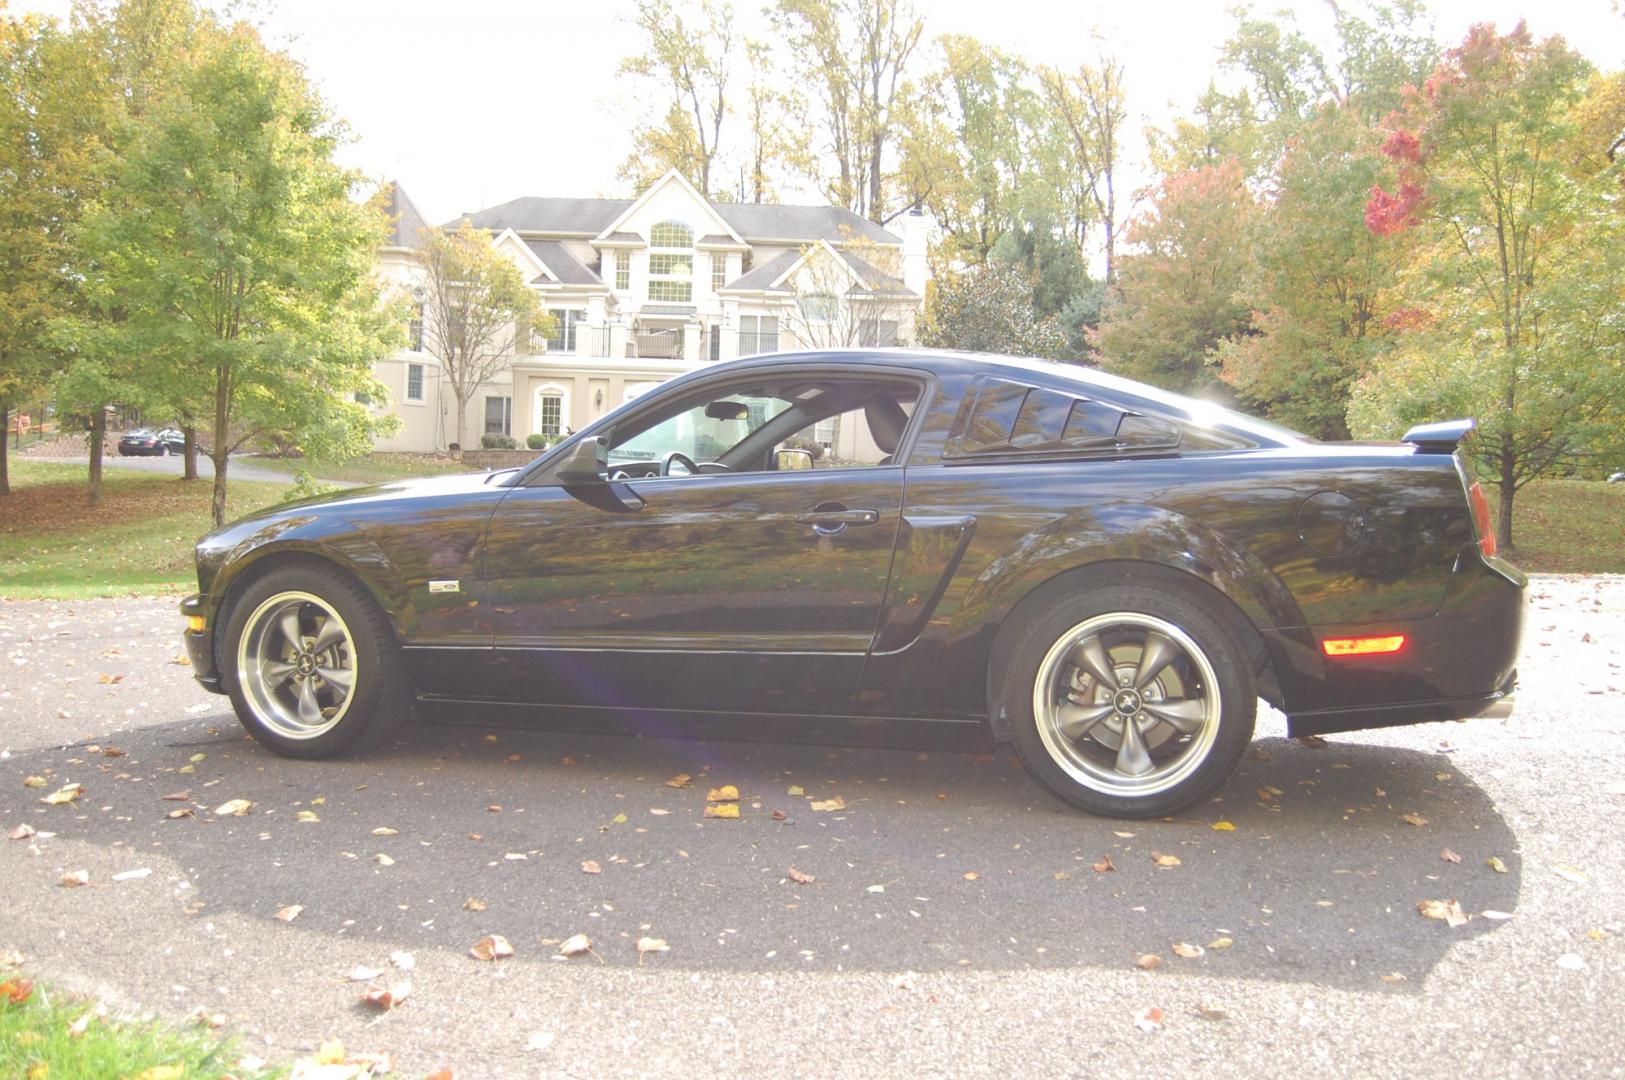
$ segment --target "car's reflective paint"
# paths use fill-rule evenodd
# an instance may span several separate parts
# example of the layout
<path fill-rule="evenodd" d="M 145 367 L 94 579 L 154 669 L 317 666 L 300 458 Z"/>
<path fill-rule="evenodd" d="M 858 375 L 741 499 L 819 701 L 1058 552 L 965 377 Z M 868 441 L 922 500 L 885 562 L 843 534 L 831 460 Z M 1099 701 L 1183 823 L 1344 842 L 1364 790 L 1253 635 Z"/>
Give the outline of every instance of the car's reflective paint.
<path fill-rule="evenodd" d="M 1475 715 L 1511 686 L 1521 623 L 1523 575 L 1504 561 L 1480 555 L 1456 458 L 1403 445 L 1323 444 L 1137 385 L 1057 365 L 935 353 L 772 356 L 702 369 L 603 418 L 520 472 L 384 484 L 272 508 L 212 534 L 199 543 L 200 610 L 215 628 L 234 587 L 268 559 L 321 558 L 353 572 L 388 611 L 425 699 L 527 706 L 942 720 L 999 724 L 1000 629 L 1039 585 L 1145 577 L 1212 591 L 1256 658 L 1262 691 L 1304 733 Z M 546 481 L 550 462 L 672 393 L 744 370 L 869 367 L 915 375 L 926 389 L 894 466 L 645 479 L 576 489 Z M 1096 455 L 950 463 L 943 456 L 969 381 L 989 371 L 1167 417 L 1212 425 L 1255 443 L 1256 449 L 1104 458 Z M 1318 646 L 1322 637 L 1404 632 L 1408 646 L 1398 654 L 1329 659 Z M 829 505 L 874 515 L 826 534 L 795 518 Z M 215 682 L 210 636 L 189 635 L 203 681 Z"/>

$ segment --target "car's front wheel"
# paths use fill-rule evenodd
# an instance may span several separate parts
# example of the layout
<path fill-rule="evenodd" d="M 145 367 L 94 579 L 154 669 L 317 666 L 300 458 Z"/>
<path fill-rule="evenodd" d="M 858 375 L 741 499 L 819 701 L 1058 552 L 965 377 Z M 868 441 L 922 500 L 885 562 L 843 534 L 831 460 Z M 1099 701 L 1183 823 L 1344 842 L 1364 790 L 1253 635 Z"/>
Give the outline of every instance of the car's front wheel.
<path fill-rule="evenodd" d="M 1185 594 L 1153 585 L 1124 584 L 1056 598 L 1030 614 L 1018 632 L 1004 701 L 1017 751 L 1032 774 L 1064 800 L 1094 813 L 1117 817 L 1161 816 L 1182 810 L 1216 790 L 1230 772 L 1253 734 L 1257 695 L 1245 654 L 1221 619 Z"/>
<path fill-rule="evenodd" d="M 312 566 L 292 566 L 271 571 L 250 584 L 233 604 L 226 622 L 220 654 L 230 696 L 239 719 L 256 740 L 282 755 L 303 758 L 325 758 L 365 748 L 395 732 L 410 714 L 411 697 L 398 646 L 379 606 L 356 582 L 336 571 Z"/>

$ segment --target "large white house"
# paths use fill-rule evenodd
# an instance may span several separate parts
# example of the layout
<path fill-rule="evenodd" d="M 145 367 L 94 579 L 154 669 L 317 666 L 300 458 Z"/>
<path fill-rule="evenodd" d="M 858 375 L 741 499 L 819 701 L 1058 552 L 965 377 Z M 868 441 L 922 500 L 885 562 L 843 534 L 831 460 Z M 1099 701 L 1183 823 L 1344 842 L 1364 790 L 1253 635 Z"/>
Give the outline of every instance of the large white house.
<path fill-rule="evenodd" d="M 904 214 L 899 235 L 839 207 L 711 202 L 673 171 L 635 200 L 525 197 L 464 216 L 474 227 L 490 231 L 499 250 L 514 260 L 553 317 L 554 335 L 517 344 L 509 365 L 471 399 L 463 442 L 474 447 L 485 433 L 553 435 L 576 429 L 670 377 L 712 362 L 795 348 L 909 344 L 912 340 L 928 276 L 924 218 Z M 456 441 L 456 400 L 435 356 L 424 348 L 420 248 L 426 222 L 397 183 L 384 192 L 394 224 L 390 242 L 380 253 L 381 275 L 418 305 L 407 349 L 375 365 L 402 423 L 397 434 L 378 443 L 380 450 L 434 451 Z"/>

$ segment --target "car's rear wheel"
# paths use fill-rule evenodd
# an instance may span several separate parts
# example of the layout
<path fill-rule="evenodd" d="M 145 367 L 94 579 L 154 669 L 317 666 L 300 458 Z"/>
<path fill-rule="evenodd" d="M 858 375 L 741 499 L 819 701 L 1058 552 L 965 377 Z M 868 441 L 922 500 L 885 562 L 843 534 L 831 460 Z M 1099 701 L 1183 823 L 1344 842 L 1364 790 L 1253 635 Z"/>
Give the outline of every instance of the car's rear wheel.
<path fill-rule="evenodd" d="M 230 609 L 220 652 L 228 690 L 240 721 L 257 740 L 278 753 L 299 758 L 325 758 L 365 748 L 395 732 L 410 714 L 411 697 L 397 644 L 377 603 L 355 582 L 337 571 L 310 566 L 275 569 L 248 585 Z"/>
<path fill-rule="evenodd" d="M 1119 817 L 1160 816 L 1182 810 L 1216 790 L 1230 772 L 1253 734 L 1257 695 L 1245 654 L 1221 619 L 1186 594 L 1151 585 L 1116 585 L 1053 599 L 1025 618 L 1013 650 L 1005 704 L 1016 748 L 1028 770 L 1062 799 L 1094 813 Z"/>

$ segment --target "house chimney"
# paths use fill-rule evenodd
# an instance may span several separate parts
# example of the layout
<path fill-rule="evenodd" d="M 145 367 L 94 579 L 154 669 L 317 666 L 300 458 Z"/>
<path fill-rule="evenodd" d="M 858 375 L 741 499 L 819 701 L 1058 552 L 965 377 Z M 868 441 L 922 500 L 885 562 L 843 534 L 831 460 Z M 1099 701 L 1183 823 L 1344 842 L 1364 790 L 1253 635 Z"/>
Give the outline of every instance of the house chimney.
<path fill-rule="evenodd" d="M 927 236 L 931 223 L 921 208 L 915 206 L 903 216 L 901 226 L 903 245 L 903 282 L 907 288 L 924 297 L 929 273 L 927 254 Z"/>

